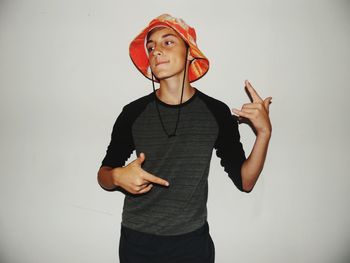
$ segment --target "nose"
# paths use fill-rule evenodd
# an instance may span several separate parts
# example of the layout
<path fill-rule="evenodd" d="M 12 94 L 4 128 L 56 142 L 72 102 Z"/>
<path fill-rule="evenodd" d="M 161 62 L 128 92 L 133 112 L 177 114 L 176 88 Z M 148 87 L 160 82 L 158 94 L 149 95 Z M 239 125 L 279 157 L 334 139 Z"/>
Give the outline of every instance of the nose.
<path fill-rule="evenodd" d="M 153 54 L 154 56 L 158 56 L 158 55 L 162 54 L 162 52 L 161 48 L 156 46 L 154 49 Z"/>

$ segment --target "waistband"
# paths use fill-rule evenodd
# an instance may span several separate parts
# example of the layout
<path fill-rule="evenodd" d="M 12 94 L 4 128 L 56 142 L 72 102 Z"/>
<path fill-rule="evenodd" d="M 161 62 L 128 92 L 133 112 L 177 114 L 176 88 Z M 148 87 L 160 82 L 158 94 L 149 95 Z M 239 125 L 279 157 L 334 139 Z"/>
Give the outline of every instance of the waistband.
<path fill-rule="evenodd" d="M 121 225 L 121 232 L 128 233 L 126 234 L 131 235 L 136 238 L 141 237 L 146 237 L 153 238 L 155 237 L 159 239 L 168 240 L 181 239 L 189 237 L 205 235 L 209 233 L 209 225 L 207 221 L 205 221 L 205 222 L 202 226 L 195 230 L 190 232 L 178 235 L 158 235 L 150 233 L 142 232 L 130 228 L 123 225 Z"/>

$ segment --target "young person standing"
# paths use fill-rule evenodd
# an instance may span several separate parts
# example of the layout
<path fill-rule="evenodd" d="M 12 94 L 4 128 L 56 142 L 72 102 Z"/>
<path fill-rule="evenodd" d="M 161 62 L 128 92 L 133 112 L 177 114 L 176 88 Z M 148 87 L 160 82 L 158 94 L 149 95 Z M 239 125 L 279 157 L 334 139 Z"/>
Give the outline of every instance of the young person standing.
<path fill-rule="evenodd" d="M 131 43 L 129 49 L 130 56 L 137 69 L 146 77 L 152 81 L 154 91 L 124 106 L 113 127 L 110 142 L 98 173 L 98 182 L 105 190 L 121 190 L 125 195 L 122 217 L 119 250 L 120 262 L 153 262 L 212 263 L 215 259 L 215 247 L 210 235 L 207 217 L 208 177 L 213 148 L 225 171 L 239 190 L 247 193 L 252 190 L 263 168 L 272 130 L 269 115 L 269 105 L 272 97 L 262 99 L 247 80 L 245 84 L 252 98 L 252 102 L 243 105 L 242 109 L 230 109 L 226 104 L 205 94 L 190 84 L 206 74 L 209 68 L 209 61 L 197 47 L 195 30 L 180 19 L 166 13 L 152 20 L 149 24 Z M 256 133 L 256 141 L 247 159 L 240 140 L 237 121 L 242 118 L 248 120 L 253 126 Z M 127 165 L 125 163 L 135 149 L 138 157 Z M 160 83 L 159 89 L 155 89 L 154 82 Z"/>

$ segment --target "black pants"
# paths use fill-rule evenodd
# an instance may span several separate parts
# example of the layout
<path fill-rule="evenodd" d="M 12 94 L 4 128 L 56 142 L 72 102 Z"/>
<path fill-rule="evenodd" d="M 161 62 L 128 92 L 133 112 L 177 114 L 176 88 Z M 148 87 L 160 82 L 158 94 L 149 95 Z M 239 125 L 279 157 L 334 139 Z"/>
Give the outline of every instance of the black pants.
<path fill-rule="evenodd" d="M 196 230 L 185 234 L 174 236 L 159 236 L 141 232 L 122 226 L 119 245 L 119 255 L 120 263 L 215 263 L 215 247 L 209 232 L 209 227 L 207 221 L 203 226 Z"/>

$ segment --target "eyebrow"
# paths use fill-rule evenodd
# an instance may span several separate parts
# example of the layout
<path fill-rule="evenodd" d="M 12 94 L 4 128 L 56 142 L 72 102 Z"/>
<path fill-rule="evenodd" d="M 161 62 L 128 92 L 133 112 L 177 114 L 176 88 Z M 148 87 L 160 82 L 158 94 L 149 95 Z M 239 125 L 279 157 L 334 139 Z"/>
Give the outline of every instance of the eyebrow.
<path fill-rule="evenodd" d="M 161 37 L 164 38 L 165 38 L 169 36 L 173 36 L 177 38 L 178 37 L 174 34 L 171 33 L 167 34 L 166 34 Z M 152 40 L 148 40 L 146 43 L 146 46 L 148 43 L 155 42 Z"/>

